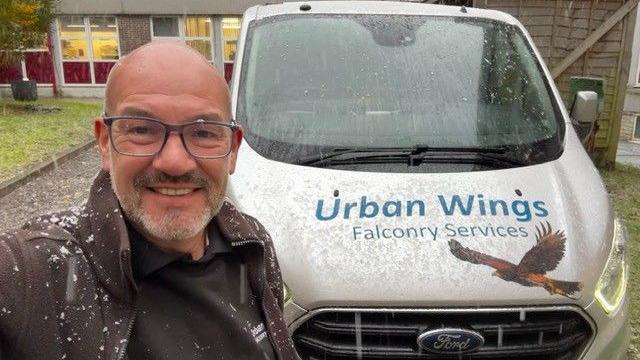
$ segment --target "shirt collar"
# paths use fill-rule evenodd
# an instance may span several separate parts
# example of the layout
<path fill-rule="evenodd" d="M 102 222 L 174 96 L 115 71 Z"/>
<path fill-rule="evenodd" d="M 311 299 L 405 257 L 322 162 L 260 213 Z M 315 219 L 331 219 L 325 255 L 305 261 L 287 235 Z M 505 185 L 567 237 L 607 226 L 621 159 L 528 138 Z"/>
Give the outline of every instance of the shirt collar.
<path fill-rule="evenodd" d="M 232 252 L 231 246 L 223 238 L 216 224 L 213 220 L 207 228 L 208 243 L 205 248 L 205 251 L 201 259 L 196 260 L 192 260 L 191 255 L 177 252 L 167 252 L 155 246 L 149 242 L 132 226 L 127 221 L 127 227 L 131 244 L 132 258 L 132 265 L 134 277 L 139 280 L 175 261 L 179 261 L 187 263 L 202 263 L 210 261 L 218 254 Z"/>

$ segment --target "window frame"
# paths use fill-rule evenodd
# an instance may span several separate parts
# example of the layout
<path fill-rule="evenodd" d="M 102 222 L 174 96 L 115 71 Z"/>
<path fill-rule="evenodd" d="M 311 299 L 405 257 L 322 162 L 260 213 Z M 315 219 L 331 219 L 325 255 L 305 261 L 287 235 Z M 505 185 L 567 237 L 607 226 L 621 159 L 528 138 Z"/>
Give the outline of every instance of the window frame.
<path fill-rule="evenodd" d="M 180 16 L 173 16 L 167 15 L 163 16 L 157 15 L 154 15 L 150 16 L 150 30 L 151 40 L 164 39 L 180 39 L 182 35 L 182 31 L 181 27 Z M 178 35 L 176 36 L 156 36 L 154 32 L 154 18 L 168 18 L 177 19 L 178 21 Z"/>
<path fill-rule="evenodd" d="M 226 37 L 224 33 L 224 19 L 227 18 L 234 18 L 238 20 L 238 32 L 240 32 L 242 25 L 242 17 L 240 16 L 223 16 L 221 19 L 221 38 L 222 36 L 221 43 L 224 51 L 225 44 L 227 40 L 234 41 L 236 42 L 236 53 L 237 55 L 237 50 L 239 38 L 239 35 L 233 38 L 231 37 Z M 222 58 L 223 56 L 223 63 L 228 64 L 233 64 L 235 60 L 227 60 L 223 50 Z"/>
<path fill-rule="evenodd" d="M 103 16 L 97 15 L 92 16 L 87 16 L 87 21 L 89 41 L 90 44 L 92 61 L 105 62 L 115 62 L 119 61 L 121 57 L 120 42 L 119 33 L 118 20 L 117 16 L 109 16 L 107 15 Z M 115 37 L 117 41 L 117 53 L 118 59 L 101 59 L 97 60 L 93 58 L 93 39 L 100 39 L 102 40 L 111 38 L 111 36 L 93 36 L 91 30 L 91 18 L 100 18 L 100 17 L 104 18 L 113 17 L 115 20 Z"/>
<path fill-rule="evenodd" d="M 91 60 L 88 54 L 92 53 L 91 52 L 89 46 L 89 39 L 87 35 L 87 21 L 84 16 L 74 15 L 69 15 L 65 16 L 61 16 L 56 19 L 57 29 L 58 38 L 60 47 L 61 55 L 61 62 L 86 62 Z M 64 59 L 63 49 L 64 51 L 63 42 L 66 40 L 84 40 L 87 44 L 86 53 L 86 59 Z M 62 36 L 62 23 L 61 19 L 65 17 L 69 18 L 78 17 L 82 18 L 83 35 L 69 36 Z"/>
<path fill-rule="evenodd" d="M 154 15 L 150 16 L 150 29 L 151 41 L 162 39 L 176 39 L 186 44 L 187 41 L 194 40 L 207 40 L 210 44 L 210 59 L 206 60 L 213 64 L 215 60 L 215 50 L 213 20 L 212 16 L 208 15 L 199 15 L 191 14 L 182 16 L 176 15 L 167 15 L 163 16 L 159 15 Z M 206 37 L 198 37 L 186 36 L 185 30 L 187 17 L 205 18 L 209 20 L 208 23 L 210 36 Z M 155 36 L 153 24 L 154 22 L 154 18 L 173 18 L 178 20 L 178 36 Z"/>
<path fill-rule="evenodd" d="M 60 64 L 62 72 L 61 81 L 61 85 L 72 87 L 102 87 L 106 85 L 101 83 L 96 83 L 94 62 L 117 62 L 122 58 L 119 33 L 118 18 L 116 15 L 65 15 L 70 17 L 74 16 L 83 17 L 84 32 L 84 36 L 82 37 L 75 36 L 67 37 L 62 36 L 61 29 L 62 28 L 61 21 L 62 16 L 57 17 L 55 21 L 58 45 L 60 46 Z M 117 41 L 117 47 L 118 59 L 103 59 L 95 60 L 93 54 L 93 41 L 94 37 L 92 36 L 90 18 L 114 18 L 115 22 L 115 37 Z M 67 83 L 64 74 L 64 63 L 67 62 L 83 63 L 88 62 L 89 64 L 91 83 Z M 84 39 L 87 43 L 87 59 L 83 60 L 73 59 L 64 59 L 62 52 L 62 41 L 71 39 Z M 105 39 L 106 37 L 97 36 L 96 39 Z"/>

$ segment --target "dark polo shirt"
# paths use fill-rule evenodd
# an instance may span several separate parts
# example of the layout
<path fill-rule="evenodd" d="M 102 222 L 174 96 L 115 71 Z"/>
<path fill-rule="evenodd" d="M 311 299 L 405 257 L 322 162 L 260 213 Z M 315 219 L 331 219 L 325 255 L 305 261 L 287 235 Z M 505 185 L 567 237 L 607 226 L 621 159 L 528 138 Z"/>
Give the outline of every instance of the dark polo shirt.
<path fill-rule="evenodd" d="M 138 287 L 136 314 L 127 351 L 129 359 L 276 359 L 266 331 L 258 299 L 254 296 L 248 283 L 246 268 L 241 259 L 222 238 L 214 221 L 208 227 L 209 243 L 202 258 L 194 261 L 189 254 L 163 252 L 146 241 L 129 225 L 133 270 Z"/>

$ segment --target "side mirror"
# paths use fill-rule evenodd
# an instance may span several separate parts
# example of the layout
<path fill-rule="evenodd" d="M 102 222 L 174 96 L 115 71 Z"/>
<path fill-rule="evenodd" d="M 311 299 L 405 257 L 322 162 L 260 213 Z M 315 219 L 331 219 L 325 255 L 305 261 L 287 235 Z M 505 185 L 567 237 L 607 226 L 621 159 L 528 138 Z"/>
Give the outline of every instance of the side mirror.
<path fill-rule="evenodd" d="M 578 91 L 571 112 L 572 123 L 578 136 L 583 143 L 586 141 L 592 131 L 598 115 L 598 96 L 596 92 L 592 91 Z"/>

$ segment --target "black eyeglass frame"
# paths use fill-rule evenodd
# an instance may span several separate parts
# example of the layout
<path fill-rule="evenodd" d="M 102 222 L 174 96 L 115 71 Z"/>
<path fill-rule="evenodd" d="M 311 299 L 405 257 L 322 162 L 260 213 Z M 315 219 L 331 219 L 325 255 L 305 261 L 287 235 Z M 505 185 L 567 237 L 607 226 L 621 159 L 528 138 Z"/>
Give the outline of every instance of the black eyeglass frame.
<path fill-rule="evenodd" d="M 223 158 L 227 156 L 231 153 L 233 140 L 232 138 L 228 151 L 224 155 L 208 156 L 202 156 L 196 155 L 191 152 L 186 144 L 183 134 L 183 129 L 188 126 L 199 124 L 214 124 L 230 128 L 233 135 L 240 127 L 232 118 L 229 124 L 215 121 L 207 121 L 200 119 L 189 123 L 178 125 L 173 125 L 167 124 L 157 119 L 143 116 L 109 116 L 103 114 L 102 118 L 109 131 L 110 142 L 114 150 L 120 154 L 127 156 L 140 157 L 149 157 L 154 156 L 161 152 L 163 149 L 171 132 L 177 132 L 185 149 L 189 155 L 195 158 L 206 159 L 214 159 Z M 118 150 L 113 142 L 112 129 L 112 122 L 123 119 L 135 119 L 146 120 L 163 125 L 165 132 L 163 143 L 155 153 L 151 154 L 138 155 L 134 154 L 123 153 Z"/>

